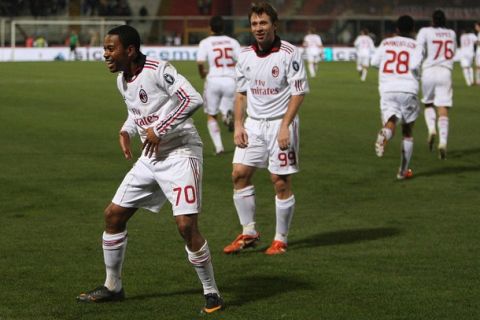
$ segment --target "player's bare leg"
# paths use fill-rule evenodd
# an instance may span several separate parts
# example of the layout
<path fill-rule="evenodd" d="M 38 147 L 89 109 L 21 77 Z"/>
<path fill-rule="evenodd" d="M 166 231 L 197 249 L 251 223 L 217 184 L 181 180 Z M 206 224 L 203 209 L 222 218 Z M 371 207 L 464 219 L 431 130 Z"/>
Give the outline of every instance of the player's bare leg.
<path fill-rule="evenodd" d="M 127 245 L 127 232 L 126 227 L 128 221 L 138 209 L 134 208 L 125 208 L 112 203 L 105 209 L 104 215 L 105 221 L 105 230 L 102 237 L 103 241 L 102 245 L 104 256 L 104 260 L 106 268 L 106 279 L 104 285 L 87 292 L 80 294 L 76 299 L 81 302 L 97 302 L 119 301 L 124 299 L 124 293 L 121 274 Z"/>
<path fill-rule="evenodd" d="M 425 120 L 428 131 L 428 136 L 427 140 L 428 146 L 430 151 L 433 151 L 433 145 L 434 147 L 435 139 L 437 134 L 436 125 L 437 115 L 434 104 L 425 104 L 425 108 L 424 113 Z"/>
<path fill-rule="evenodd" d="M 259 234 L 256 230 L 255 225 L 255 215 L 256 211 L 255 200 L 255 189 L 251 181 L 253 175 L 255 171 L 255 167 L 253 167 L 235 163 L 233 166 L 232 178 L 234 186 L 234 192 L 233 197 L 234 203 L 240 223 L 242 226 L 242 233 L 230 244 L 224 248 L 224 252 L 228 254 L 238 252 L 246 248 L 254 246 L 259 239 Z"/>
<path fill-rule="evenodd" d="M 439 157 L 440 159 L 445 160 L 446 158 L 447 149 L 447 145 L 449 129 L 449 125 L 448 108 L 446 107 L 437 107 L 438 115 L 438 125 L 437 123 L 439 134 L 439 145 L 438 143 Z"/>
<path fill-rule="evenodd" d="M 215 154 L 220 154 L 224 152 L 224 147 L 222 141 L 220 128 L 218 124 L 217 117 L 216 115 L 207 115 L 207 128 L 215 148 Z"/>
<path fill-rule="evenodd" d="M 194 267 L 197 274 L 202 284 L 204 295 L 206 300 L 206 304 L 202 311 L 206 313 L 212 313 L 223 308 L 223 301 L 219 293 L 215 280 L 213 268 L 211 260 L 211 256 L 207 241 L 203 237 L 199 231 L 198 226 L 198 214 L 189 214 L 187 215 L 177 215 L 175 218 L 179 232 L 186 244 L 185 248 L 187 253 L 188 259 Z"/>
<path fill-rule="evenodd" d="M 274 239 L 271 245 L 265 252 L 266 254 L 271 255 L 282 254 L 286 252 L 287 248 L 289 228 L 294 214 L 295 206 L 295 198 L 291 189 L 291 175 L 283 175 L 271 174 L 271 180 L 274 186 L 276 195 L 275 199 L 276 209 L 276 231 Z"/>

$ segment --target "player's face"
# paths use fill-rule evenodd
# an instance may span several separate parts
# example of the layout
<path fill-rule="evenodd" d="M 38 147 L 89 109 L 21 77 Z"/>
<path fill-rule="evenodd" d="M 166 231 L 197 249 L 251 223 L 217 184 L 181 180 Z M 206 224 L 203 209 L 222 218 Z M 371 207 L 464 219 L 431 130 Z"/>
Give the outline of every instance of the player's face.
<path fill-rule="evenodd" d="M 275 35 L 276 25 L 271 22 L 271 18 L 265 13 L 259 15 L 252 13 L 250 20 L 251 30 L 261 50 L 262 49 L 268 49 L 275 39 Z"/>
<path fill-rule="evenodd" d="M 128 51 L 121 43 L 118 35 L 107 35 L 104 39 L 104 56 L 108 69 L 113 73 L 115 72 L 127 70 L 128 66 Z"/>

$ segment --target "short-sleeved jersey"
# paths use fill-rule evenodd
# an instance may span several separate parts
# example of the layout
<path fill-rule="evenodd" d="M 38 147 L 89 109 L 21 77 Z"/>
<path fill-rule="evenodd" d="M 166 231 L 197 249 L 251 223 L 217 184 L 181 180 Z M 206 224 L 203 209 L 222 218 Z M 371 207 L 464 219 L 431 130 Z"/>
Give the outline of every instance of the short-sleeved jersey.
<path fill-rule="evenodd" d="M 399 36 L 395 36 L 383 40 L 377 49 L 372 59 L 372 65 L 379 67 L 379 89 L 380 93 L 393 92 L 403 92 L 417 94 L 419 87 L 419 82 L 418 78 L 419 70 L 422 59 L 422 53 L 421 48 L 414 39 Z"/>
<path fill-rule="evenodd" d="M 465 33 L 460 36 L 460 50 L 462 54 L 465 54 L 473 56 L 474 54 L 475 49 L 475 45 L 477 41 L 477 36 L 473 33 Z"/>
<path fill-rule="evenodd" d="M 158 156 L 164 156 L 173 152 L 177 149 L 181 152 L 188 153 L 188 146 L 201 146 L 201 140 L 190 116 L 203 102 L 201 96 L 185 78 L 168 62 L 146 58 L 145 64 L 140 72 L 128 82 L 121 72 L 117 78 L 117 86 L 126 104 L 128 112 L 128 117 L 121 130 L 133 136 L 138 132 L 142 140 L 146 140 L 146 128 L 153 127 L 160 140 Z"/>
<path fill-rule="evenodd" d="M 291 95 L 302 95 L 309 92 L 309 87 L 305 70 L 301 55 L 298 49 L 291 44 L 276 37 L 273 46 L 269 52 L 262 54 L 256 45 L 254 45 L 244 48 L 240 53 L 238 62 L 236 66 L 236 74 L 237 92 L 247 93 L 247 114 L 252 117 L 259 118 L 272 118 L 282 116 L 286 113 Z"/>
<path fill-rule="evenodd" d="M 209 69 L 207 77 L 228 77 L 235 78 L 235 65 L 238 59 L 238 55 L 240 51 L 240 45 L 238 41 L 225 35 L 213 35 L 215 36 L 210 36 L 200 41 L 199 48 L 197 55 L 197 62 L 208 61 Z"/>
<path fill-rule="evenodd" d="M 303 46 L 308 48 L 309 47 L 322 47 L 323 45 L 322 41 L 319 35 L 315 34 L 306 34 L 303 41 Z"/>
<path fill-rule="evenodd" d="M 367 35 L 360 35 L 355 39 L 354 44 L 354 46 L 357 51 L 357 55 L 360 56 L 368 56 L 373 52 L 374 52 L 375 48 L 373 40 Z"/>
<path fill-rule="evenodd" d="M 443 28 L 425 27 L 421 28 L 417 36 L 417 41 L 423 49 L 424 62 L 423 63 L 423 69 L 436 66 L 445 67 L 449 69 L 453 69 L 455 52 L 456 50 L 456 35 L 454 31 L 449 29 Z"/>

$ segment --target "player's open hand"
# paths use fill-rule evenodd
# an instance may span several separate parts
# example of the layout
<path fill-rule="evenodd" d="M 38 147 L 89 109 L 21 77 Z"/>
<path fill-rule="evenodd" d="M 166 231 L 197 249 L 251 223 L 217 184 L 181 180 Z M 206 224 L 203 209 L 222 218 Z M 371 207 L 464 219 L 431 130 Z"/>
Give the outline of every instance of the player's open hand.
<path fill-rule="evenodd" d="M 279 130 L 277 141 L 280 149 L 282 150 L 286 150 L 289 148 L 290 144 L 290 134 L 288 126 L 286 126 L 282 125 Z"/>
<path fill-rule="evenodd" d="M 119 140 L 120 146 L 124 155 L 127 160 L 130 160 L 132 157 L 131 149 L 130 144 L 130 137 L 128 133 L 126 132 L 120 132 L 119 136 Z"/>
<path fill-rule="evenodd" d="M 248 145 L 248 136 L 246 131 L 244 127 L 242 126 L 236 126 L 234 132 L 234 143 L 237 147 L 242 148 L 246 148 Z"/>
<path fill-rule="evenodd" d="M 150 158 L 152 155 L 156 154 L 158 150 L 158 146 L 160 142 L 160 140 L 156 135 L 153 128 L 148 128 L 146 131 L 146 138 L 143 144 L 142 149 L 144 153 L 144 155 Z"/>

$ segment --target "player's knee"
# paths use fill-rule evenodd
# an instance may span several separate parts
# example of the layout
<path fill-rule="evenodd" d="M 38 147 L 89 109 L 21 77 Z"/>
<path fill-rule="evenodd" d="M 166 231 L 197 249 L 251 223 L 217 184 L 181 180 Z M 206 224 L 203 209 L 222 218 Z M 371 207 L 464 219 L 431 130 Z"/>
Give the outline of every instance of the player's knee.
<path fill-rule="evenodd" d="M 289 178 L 286 176 L 282 176 L 272 175 L 271 178 L 273 184 L 277 195 L 286 196 L 287 196 L 291 193 L 290 186 Z"/>
<path fill-rule="evenodd" d="M 105 208 L 104 213 L 105 225 L 105 229 L 111 233 L 113 233 L 122 232 L 126 227 L 126 222 L 112 204 L 111 204 Z"/>
<path fill-rule="evenodd" d="M 241 189 L 249 185 L 250 176 L 245 171 L 238 168 L 234 168 L 232 172 L 232 181 L 236 189 Z"/>

